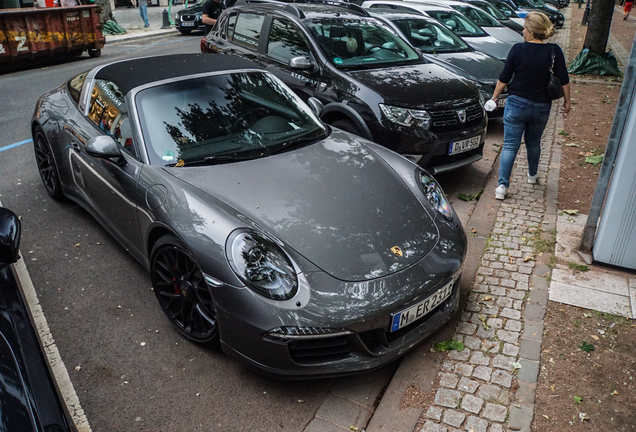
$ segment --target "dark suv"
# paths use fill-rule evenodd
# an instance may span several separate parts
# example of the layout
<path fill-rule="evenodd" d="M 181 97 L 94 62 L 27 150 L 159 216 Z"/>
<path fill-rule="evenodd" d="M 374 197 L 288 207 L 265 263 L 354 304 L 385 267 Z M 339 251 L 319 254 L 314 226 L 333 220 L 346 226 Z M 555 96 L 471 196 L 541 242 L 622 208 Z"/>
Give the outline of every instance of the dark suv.
<path fill-rule="evenodd" d="M 201 51 L 238 55 L 256 62 L 278 77 L 306 101 L 311 97 L 318 98 L 324 105 L 321 116 L 324 122 L 378 143 L 411 158 L 433 173 L 443 172 L 472 163 L 482 157 L 487 121 L 483 106 L 483 98 L 472 83 L 437 65 L 427 62 L 412 47 L 385 24 L 354 4 L 333 2 L 317 3 L 247 2 L 241 0 L 222 13 L 212 31 L 202 41 Z"/>

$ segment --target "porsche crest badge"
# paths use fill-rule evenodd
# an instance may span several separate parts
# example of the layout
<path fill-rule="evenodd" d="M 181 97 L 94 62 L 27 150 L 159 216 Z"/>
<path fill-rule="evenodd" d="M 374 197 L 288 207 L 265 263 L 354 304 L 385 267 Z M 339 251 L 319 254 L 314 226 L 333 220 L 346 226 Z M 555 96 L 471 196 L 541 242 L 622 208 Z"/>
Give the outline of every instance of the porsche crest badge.
<path fill-rule="evenodd" d="M 400 257 L 404 256 L 403 255 L 403 253 L 401 249 L 397 246 L 393 246 L 392 248 L 391 246 L 391 252 L 397 256 Z"/>

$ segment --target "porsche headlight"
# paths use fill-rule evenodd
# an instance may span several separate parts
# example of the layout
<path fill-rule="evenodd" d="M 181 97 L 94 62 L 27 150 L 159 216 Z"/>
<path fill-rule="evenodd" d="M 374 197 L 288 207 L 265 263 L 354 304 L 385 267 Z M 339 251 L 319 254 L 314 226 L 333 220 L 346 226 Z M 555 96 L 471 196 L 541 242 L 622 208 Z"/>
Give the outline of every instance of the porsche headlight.
<path fill-rule="evenodd" d="M 415 125 L 427 130 L 430 128 L 431 118 L 427 111 L 421 110 L 410 109 L 380 104 L 379 105 L 381 110 L 387 119 L 394 123 L 407 127 Z"/>
<path fill-rule="evenodd" d="M 228 243 L 227 253 L 229 262 L 233 270 L 246 285 L 263 296 L 276 300 L 286 300 L 291 298 L 296 294 L 298 287 L 298 281 L 296 273 L 290 260 L 280 247 L 270 240 L 255 232 L 245 231 L 234 236 Z"/>
<path fill-rule="evenodd" d="M 452 218 L 452 211 L 450 205 L 441 188 L 433 178 L 424 172 L 420 172 L 419 177 L 421 187 L 427 199 L 433 208 L 445 218 L 450 221 Z"/>

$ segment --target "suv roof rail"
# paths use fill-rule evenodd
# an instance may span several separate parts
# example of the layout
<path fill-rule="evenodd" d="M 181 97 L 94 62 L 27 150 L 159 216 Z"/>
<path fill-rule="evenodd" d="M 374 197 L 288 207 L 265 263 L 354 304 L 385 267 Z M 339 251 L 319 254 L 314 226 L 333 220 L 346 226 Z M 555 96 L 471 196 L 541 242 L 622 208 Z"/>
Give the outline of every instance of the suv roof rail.
<path fill-rule="evenodd" d="M 265 4 L 270 4 L 274 5 L 279 6 L 284 10 L 291 13 L 299 18 L 306 18 L 303 12 L 291 3 L 304 3 L 307 1 L 299 0 L 293 0 L 289 1 L 279 0 L 238 0 L 232 5 L 235 6 L 254 4 L 262 3 Z"/>
<path fill-rule="evenodd" d="M 284 10 L 293 14 L 299 18 L 305 18 L 304 13 L 293 3 L 320 4 L 338 6 L 347 8 L 353 11 L 357 12 L 366 16 L 370 16 L 367 10 L 358 5 L 347 0 L 237 0 L 233 6 L 253 4 L 261 3 L 278 5 L 282 7 Z"/>

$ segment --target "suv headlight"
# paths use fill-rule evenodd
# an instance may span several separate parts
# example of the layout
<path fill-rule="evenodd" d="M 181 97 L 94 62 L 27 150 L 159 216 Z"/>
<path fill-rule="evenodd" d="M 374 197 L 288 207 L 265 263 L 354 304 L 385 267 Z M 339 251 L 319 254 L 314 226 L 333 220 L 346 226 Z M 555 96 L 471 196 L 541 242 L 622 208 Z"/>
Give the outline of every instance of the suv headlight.
<path fill-rule="evenodd" d="M 450 221 L 452 220 L 452 209 L 441 188 L 437 183 L 430 175 L 423 171 L 420 171 L 419 176 L 419 183 L 428 201 L 434 209 L 446 219 Z"/>
<path fill-rule="evenodd" d="M 298 287 L 298 281 L 296 273 L 290 260 L 280 247 L 262 235 L 252 231 L 241 231 L 232 234 L 228 239 L 226 250 L 228 260 L 232 268 L 239 278 L 249 287 L 258 293 L 268 298 L 276 300 L 286 300 L 291 298 L 296 294 Z"/>
<path fill-rule="evenodd" d="M 430 129 L 431 118 L 427 111 L 397 107 L 381 104 L 379 104 L 381 110 L 388 120 L 402 126 L 409 127 L 416 125 L 426 130 Z"/>

